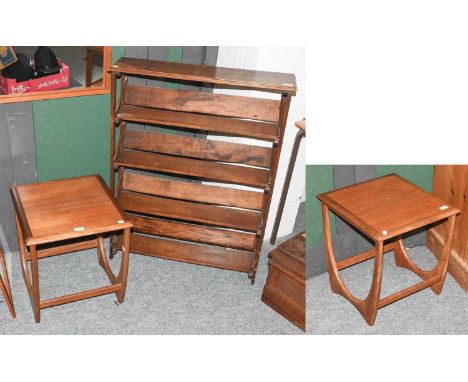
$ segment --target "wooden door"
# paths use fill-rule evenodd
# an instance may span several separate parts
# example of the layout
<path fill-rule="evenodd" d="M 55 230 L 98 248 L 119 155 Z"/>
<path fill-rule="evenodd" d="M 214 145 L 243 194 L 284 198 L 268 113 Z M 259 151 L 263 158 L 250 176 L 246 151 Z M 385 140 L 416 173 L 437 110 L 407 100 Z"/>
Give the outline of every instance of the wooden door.
<path fill-rule="evenodd" d="M 468 290 L 468 184 L 468 165 L 436 165 L 434 170 L 433 183 L 433 193 L 448 203 L 459 209 L 462 213 L 457 216 L 453 241 L 452 251 L 448 271 L 465 290 Z M 439 226 L 429 230 L 427 241 L 427 245 L 434 255 L 439 258 L 441 254 L 444 241 L 444 226 Z"/>

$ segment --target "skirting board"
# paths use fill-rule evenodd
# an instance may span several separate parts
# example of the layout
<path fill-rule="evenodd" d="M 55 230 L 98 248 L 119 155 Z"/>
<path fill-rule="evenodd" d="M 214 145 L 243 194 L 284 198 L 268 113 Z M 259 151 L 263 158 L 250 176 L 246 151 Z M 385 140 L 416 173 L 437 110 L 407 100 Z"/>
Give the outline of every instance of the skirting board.
<path fill-rule="evenodd" d="M 448 272 L 452 275 L 458 284 L 466 291 L 468 291 L 468 263 L 466 263 L 456 251 L 452 249 L 448 268 Z M 440 258 L 442 253 L 442 249 L 444 244 L 444 238 L 439 234 L 435 231 L 431 229 L 428 233 L 427 238 L 426 245 L 436 258 Z"/>

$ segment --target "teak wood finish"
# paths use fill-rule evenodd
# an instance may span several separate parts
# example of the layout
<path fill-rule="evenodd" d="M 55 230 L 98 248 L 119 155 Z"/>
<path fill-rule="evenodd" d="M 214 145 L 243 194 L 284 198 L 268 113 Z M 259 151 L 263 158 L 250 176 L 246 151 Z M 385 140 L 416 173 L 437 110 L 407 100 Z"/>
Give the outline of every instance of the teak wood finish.
<path fill-rule="evenodd" d="M 269 254 L 269 272 L 267 280 L 262 293 L 262 301 L 302 330 L 306 331 L 305 311 L 305 232 L 302 232 L 290 239 L 280 245 Z"/>
<path fill-rule="evenodd" d="M 131 222 L 125 220 L 125 215 L 112 194 L 99 175 L 90 176 L 23 185 L 13 185 L 10 190 L 15 209 L 22 271 L 33 309 L 36 322 L 40 322 L 40 309 L 115 292 L 118 302 L 123 302 L 127 283 Z M 39 259 L 90 248 L 97 248 L 98 261 L 110 280 L 111 285 L 41 301 L 40 297 L 38 263 Z M 103 234 L 123 231 L 122 257 L 120 271 L 117 277 L 113 274 L 105 253 Z M 31 274 L 28 268 L 27 261 L 31 262 Z"/>
<path fill-rule="evenodd" d="M 6 264 L 3 252 L 0 246 L 0 264 L 2 269 L 3 279 L 0 273 L 0 289 L 4 297 L 7 306 L 12 317 L 12 318 L 16 318 L 16 317 L 11 290 L 8 276 Z"/>
<path fill-rule="evenodd" d="M 465 291 L 468 291 L 468 200 L 465 195 L 468 195 L 468 165 L 436 165 L 434 169 L 432 193 L 436 196 L 458 208 L 461 212 L 457 218 L 455 226 L 452 250 L 448 267 L 448 271 Z M 440 225 L 429 229 L 427 237 L 427 246 L 438 259 L 443 255 L 444 239 L 444 226 Z"/>
<path fill-rule="evenodd" d="M 430 286 L 435 294 L 440 294 L 445 280 L 452 243 L 456 216 L 461 211 L 396 175 L 390 175 L 325 193 L 317 196 L 322 203 L 324 237 L 331 288 L 333 292 L 341 295 L 355 306 L 370 326 L 374 324 L 378 309 Z M 442 254 L 436 266 L 430 271 L 421 270 L 409 257 L 403 244 L 402 236 L 407 233 L 426 226 L 445 223 L 445 239 Z M 369 237 L 375 244 L 375 248 L 339 262 L 336 261 L 332 245 L 329 212 L 330 210 Z M 423 280 L 412 286 L 380 299 L 383 254 L 393 250 L 396 266 L 411 270 Z M 369 293 L 365 299 L 357 299 L 345 285 L 339 274 L 340 270 L 374 257 L 374 274 Z"/>
<path fill-rule="evenodd" d="M 111 75 L 111 116 L 110 137 L 111 187 L 126 213 L 126 218 L 134 224 L 130 250 L 135 253 L 248 273 L 250 280 L 254 282 L 271 200 L 290 102 L 296 91 L 295 75 L 127 58 L 123 58 L 109 68 Z M 210 93 L 198 91 L 178 90 L 127 84 L 128 76 L 148 77 L 181 83 L 194 82 L 240 89 L 250 89 L 279 94 L 278 99 L 268 99 Z M 269 142 L 268 147 L 126 129 L 129 122 L 162 126 L 168 128 L 207 132 L 235 137 L 246 137 Z M 226 184 L 252 187 L 257 190 L 244 190 L 223 185 L 210 185 L 183 180 L 154 177 L 155 172 L 173 176 Z M 114 236 L 112 240 L 112 253 L 120 247 L 122 240 Z M 120 78 L 120 99 L 116 99 L 116 82 Z"/>

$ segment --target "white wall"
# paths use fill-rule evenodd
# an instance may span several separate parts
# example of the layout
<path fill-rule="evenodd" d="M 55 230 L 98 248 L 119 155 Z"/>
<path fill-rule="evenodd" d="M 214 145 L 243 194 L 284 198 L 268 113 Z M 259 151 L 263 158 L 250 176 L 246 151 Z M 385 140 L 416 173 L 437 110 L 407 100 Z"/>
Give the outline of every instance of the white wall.
<path fill-rule="evenodd" d="M 224 47 L 220 46 L 219 49 L 217 66 L 257 70 L 294 73 L 296 77 L 298 90 L 296 96 L 292 99 L 278 171 L 268 222 L 265 235 L 265 240 L 270 237 L 289 160 L 295 136 L 297 132 L 294 122 L 305 117 L 305 47 Z M 300 149 L 296 163 L 278 234 L 278 238 L 292 233 L 300 202 L 305 198 L 305 164 L 304 141 Z M 240 94 L 257 97 L 266 97 L 279 99 L 279 95 L 272 95 L 263 92 L 214 89 L 216 93 L 235 94 Z M 264 142 L 241 138 L 232 138 L 231 140 L 236 142 L 262 144 Z M 211 134 L 210 138 L 219 139 Z"/>

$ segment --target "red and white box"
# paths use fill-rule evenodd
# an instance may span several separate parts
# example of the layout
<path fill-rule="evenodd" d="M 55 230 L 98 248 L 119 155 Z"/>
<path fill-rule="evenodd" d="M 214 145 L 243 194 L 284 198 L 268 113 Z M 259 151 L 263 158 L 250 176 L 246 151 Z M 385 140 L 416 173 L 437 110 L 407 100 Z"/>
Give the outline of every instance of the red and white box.
<path fill-rule="evenodd" d="M 15 78 L 9 78 L 3 77 L 0 73 L 0 94 L 6 95 L 7 94 L 17 94 L 33 92 L 40 92 L 60 89 L 69 87 L 70 83 L 69 67 L 58 59 L 58 62 L 61 67 L 60 73 L 48 76 L 21 82 L 16 82 Z"/>

